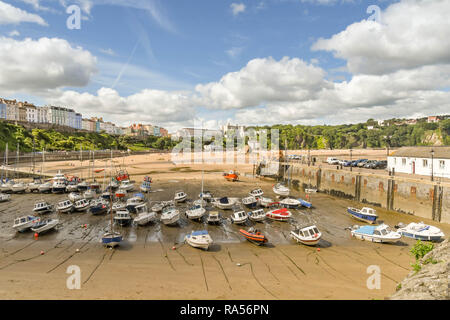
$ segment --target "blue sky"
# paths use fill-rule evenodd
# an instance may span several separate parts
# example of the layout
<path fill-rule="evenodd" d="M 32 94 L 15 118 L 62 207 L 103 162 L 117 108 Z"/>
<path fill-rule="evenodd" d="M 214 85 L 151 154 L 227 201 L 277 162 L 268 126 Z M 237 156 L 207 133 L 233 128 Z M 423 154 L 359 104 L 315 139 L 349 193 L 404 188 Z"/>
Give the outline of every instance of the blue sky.
<path fill-rule="evenodd" d="M 177 95 L 181 92 L 189 97 L 188 110 L 204 121 L 222 120 L 240 121 L 262 107 L 276 118 L 277 111 L 298 108 L 284 103 L 303 102 L 313 109 L 317 99 L 310 98 L 324 90 L 320 87 L 306 99 L 297 101 L 282 101 L 278 98 L 273 100 L 261 98 L 257 103 L 225 107 L 210 106 L 206 101 L 214 97 L 200 97 L 196 85 L 217 84 L 228 74 L 241 71 L 254 59 L 272 59 L 278 63 L 283 57 L 296 58 L 310 66 L 316 66 L 323 74 L 323 83 L 326 88 L 330 83 L 334 86 L 343 81 L 349 82 L 358 74 L 372 74 L 380 72 L 349 70 L 347 63 L 354 57 L 331 42 L 326 44 L 330 49 L 312 49 L 313 45 L 321 38 L 330 40 L 350 26 L 365 20 L 371 15 L 366 12 L 369 5 L 376 4 L 383 11 L 400 1 L 358 0 L 267 0 L 243 1 L 181 0 L 148 1 L 101 0 L 97 1 L 81 0 L 1 0 L 0 4 L 8 4 L 30 15 L 41 17 L 47 25 L 25 18 L 18 22 L 1 21 L 2 14 L 0 10 L 0 35 L 18 42 L 30 37 L 34 42 L 43 37 L 65 40 L 74 48 L 80 47 L 95 58 L 95 65 L 90 76 L 76 85 L 50 86 L 41 90 L 4 90 L 4 96 L 30 100 L 40 104 L 51 102 L 71 103 L 76 95 L 72 93 L 72 101 L 61 93 L 65 91 L 91 95 L 92 101 L 99 97 L 98 91 L 104 88 L 112 89 L 121 98 L 125 99 L 146 90 L 154 90 Z M 69 30 L 66 26 L 67 14 L 64 7 L 75 3 L 82 8 L 81 30 Z M 147 122 L 161 122 L 173 128 L 187 124 L 187 119 L 170 119 L 168 114 L 151 119 L 152 112 L 165 107 L 152 105 L 141 111 L 148 113 Z M 313 115 L 310 111 L 292 119 L 293 123 L 344 122 L 348 119 L 331 120 L 328 113 Z M 121 118 L 119 113 L 107 114 L 112 110 L 91 105 L 81 109 L 88 116 L 105 111 L 104 117 L 116 121 Z M 385 107 L 385 104 L 374 101 L 373 108 Z M 117 101 L 117 105 L 130 105 L 130 101 Z M 383 71 L 385 75 L 402 69 L 396 66 L 395 70 Z M 233 101 L 247 100 L 247 97 L 232 97 Z M 280 122 L 287 122 L 290 116 L 282 115 Z M 173 109 L 176 113 L 184 109 L 178 105 Z M 340 49 L 344 52 L 340 57 L 336 54 Z M 367 109 L 366 104 L 362 103 L 358 107 Z M 363 118 L 350 119 L 357 122 Z M 388 116 L 388 111 L 379 115 Z M 125 122 L 133 120 L 128 117 Z"/>

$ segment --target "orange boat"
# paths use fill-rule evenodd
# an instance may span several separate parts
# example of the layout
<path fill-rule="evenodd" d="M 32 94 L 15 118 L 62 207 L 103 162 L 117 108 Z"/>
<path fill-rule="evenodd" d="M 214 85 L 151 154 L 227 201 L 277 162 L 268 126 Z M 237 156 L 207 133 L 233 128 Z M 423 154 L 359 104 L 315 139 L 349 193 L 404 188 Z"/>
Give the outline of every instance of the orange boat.
<path fill-rule="evenodd" d="M 247 240 L 254 243 L 258 245 L 260 245 L 264 244 L 268 242 L 268 239 L 263 234 L 254 228 L 252 227 L 248 229 L 248 231 L 241 229 L 239 230 L 240 234 L 244 236 Z"/>
<path fill-rule="evenodd" d="M 224 173 L 224 177 L 226 180 L 234 182 L 239 180 L 239 178 L 238 173 L 234 171 L 230 171 L 229 173 Z"/>

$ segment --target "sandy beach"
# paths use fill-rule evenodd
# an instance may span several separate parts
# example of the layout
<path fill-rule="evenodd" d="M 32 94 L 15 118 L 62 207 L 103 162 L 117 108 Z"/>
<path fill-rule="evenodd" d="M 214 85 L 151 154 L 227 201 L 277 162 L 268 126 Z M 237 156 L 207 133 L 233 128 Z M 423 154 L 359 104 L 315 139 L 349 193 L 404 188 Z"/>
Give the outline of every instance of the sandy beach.
<path fill-rule="evenodd" d="M 12 228 L 14 218 L 31 213 L 35 201 L 44 199 L 55 205 L 68 195 L 46 195 L 34 194 L 12 195 L 11 202 L 0 204 L 0 299 L 383 299 L 394 292 L 397 285 L 412 269 L 410 265 L 414 260 L 409 251 L 415 241 L 405 238 L 395 244 L 376 244 L 353 239 L 345 228 L 360 223 L 348 216 L 345 209 L 349 206 L 361 207 L 360 204 L 318 193 L 311 196 L 312 209 L 292 210 L 296 222 L 314 222 L 324 235 L 316 248 L 297 244 L 288 237 L 291 227 L 288 223 L 267 221 L 256 226 L 269 237 L 270 244 L 262 248 L 248 242 L 238 234 L 240 227 L 224 220 L 218 227 L 188 220 L 183 214 L 189 203 L 178 205 L 183 216 L 178 226 L 171 227 L 156 223 L 143 227 L 117 227 L 124 235 L 125 242 L 115 249 L 105 249 L 101 243 L 101 236 L 108 227 L 109 216 L 93 216 L 89 213 L 53 214 L 48 216 L 61 220 L 57 230 L 40 236 L 36 241 L 31 233 L 16 234 Z M 253 164 L 240 165 L 218 164 L 175 165 L 170 161 L 169 154 L 153 154 L 114 159 L 115 166 L 124 165 L 138 185 L 146 174 L 153 178 L 152 192 L 148 196 L 148 202 L 173 199 L 176 190 L 184 190 L 192 201 L 197 199 L 201 186 L 202 169 L 204 171 L 204 186 L 216 196 L 245 197 L 254 186 L 260 186 L 268 197 L 275 198 L 272 188 L 274 181 L 252 178 Z M 73 161 L 46 163 L 45 172 L 54 174 L 59 169 L 69 175 L 88 177 L 88 162 Z M 183 242 L 184 237 L 191 230 L 207 229 L 215 242 L 209 251 L 196 250 Z M 425 220 L 413 216 L 377 209 L 379 220 L 393 226 L 399 222 L 406 223 Z M 79 266 L 81 270 L 81 290 L 69 290 L 66 285 L 68 266 Z M 366 284 L 368 277 L 367 268 L 373 264 L 381 268 L 381 288 L 370 290 Z M 236 168 L 241 174 L 239 182 L 226 182 L 221 172 Z M 424 222 L 438 226 L 448 235 L 450 226 L 426 220 Z M 109 161 L 97 161 L 96 168 L 109 167 Z M 228 210 L 220 212 L 225 220 L 232 213 Z M 303 191 L 294 191 L 292 195 L 305 198 Z M 96 179 L 102 183 L 103 173 L 99 173 Z"/>

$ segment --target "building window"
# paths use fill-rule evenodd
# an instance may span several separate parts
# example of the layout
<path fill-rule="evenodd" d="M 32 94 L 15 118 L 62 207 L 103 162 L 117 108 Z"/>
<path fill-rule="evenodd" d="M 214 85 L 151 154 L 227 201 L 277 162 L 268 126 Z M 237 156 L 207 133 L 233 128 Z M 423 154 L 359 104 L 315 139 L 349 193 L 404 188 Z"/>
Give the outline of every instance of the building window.
<path fill-rule="evenodd" d="M 406 164 L 406 158 L 402 158 L 402 165 L 405 166 Z"/>
<path fill-rule="evenodd" d="M 445 161 L 444 160 L 440 160 L 439 163 L 439 168 L 441 169 L 445 169 Z"/>
<path fill-rule="evenodd" d="M 423 167 L 428 167 L 428 160 L 425 160 L 424 158 L 423 163 Z"/>

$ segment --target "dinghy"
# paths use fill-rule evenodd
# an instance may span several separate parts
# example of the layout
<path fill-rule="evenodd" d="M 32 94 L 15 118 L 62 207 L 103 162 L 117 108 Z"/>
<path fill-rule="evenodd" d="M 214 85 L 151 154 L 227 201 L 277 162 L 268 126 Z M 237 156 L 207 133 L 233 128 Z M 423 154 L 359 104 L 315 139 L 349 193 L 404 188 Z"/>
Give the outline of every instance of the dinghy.
<path fill-rule="evenodd" d="M 237 172 L 233 171 L 229 171 L 228 173 L 224 173 L 223 175 L 224 177 L 227 181 L 231 181 L 234 182 L 239 180 L 239 176 Z"/>
<path fill-rule="evenodd" d="M 206 250 L 208 250 L 209 246 L 213 243 L 213 241 L 209 234 L 207 230 L 202 230 L 200 231 L 194 231 L 189 234 L 185 236 L 185 241 L 190 245 L 195 248 L 200 248 Z"/>
<path fill-rule="evenodd" d="M 172 207 L 167 207 L 163 209 L 161 216 L 161 222 L 166 225 L 172 225 L 176 224 L 179 220 L 180 218 L 180 214 L 178 210 L 176 208 Z"/>
<path fill-rule="evenodd" d="M 79 212 L 81 212 L 87 210 L 90 206 L 90 204 L 88 200 L 84 199 L 80 199 L 74 203 L 74 209 Z"/>
<path fill-rule="evenodd" d="M 308 208 L 311 208 L 312 206 L 312 204 L 311 203 L 300 198 L 296 199 L 300 202 L 301 206 Z"/>
<path fill-rule="evenodd" d="M 301 202 L 299 200 L 291 198 L 285 198 L 279 202 L 280 206 L 285 207 L 283 208 L 288 208 L 295 209 L 300 207 L 301 206 Z"/>
<path fill-rule="evenodd" d="M 405 226 L 401 223 L 397 231 L 403 236 L 415 239 L 427 241 L 440 241 L 445 235 L 439 228 L 429 225 L 424 224 L 422 221 L 418 223 L 411 223 Z"/>
<path fill-rule="evenodd" d="M 375 223 L 378 216 L 375 212 L 377 211 L 371 208 L 365 207 L 360 210 L 355 208 L 348 207 L 347 212 L 354 218 L 371 224 Z"/>
<path fill-rule="evenodd" d="M 59 202 L 56 207 L 57 212 L 60 213 L 67 213 L 72 212 L 74 208 L 74 204 L 69 200 L 64 200 L 66 201 Z"/>
<path fill-rule="evenodd" d="M 132 220 L 132 218 L 129 211 L 127 210 L 121 210 L 117 211 L 114 217 L 114 222 L 118 223 L 119 225 L 124 226 L 128 225 Z"/>
<path fill-rule="evenodd" d="M 284 222 L 289 220 L 292 216 L 292 213 L 286 208 L 282 208 L 280 209 L 276 209 L 266 212 L 266 217 L 273 220 L 280 221 Z"/>
<path fill-rule="evenodd" d="M 194 220 L 200 220 L 206 212 L 206 209 L 204 208 L 200 205 L 195 205 L 186 210 L 186 215 L 189 219 Z"/>
<path fill-rule="evenodd" d="M 261 188 L 258 188 L 251 190 L 249 194 L 251 196 L 256 197 L 254 198 L 259 198 L 263 196 L 264 193 Z"/>
<path fill-rule="evenodd" d="M 48 213 L 53 211 L 53 206 L 49 204 L 45 201 L 39 201 L 35 203 L 34 207 L 33 212 L 37 214 L 43 214 Z"/>
<path fill-rule="evenodd" d="M 15 218 L 13 228 L 14 229 L 19 232 L 23 232 L 29 229 L 40 220 L 40 218 L 33 216 L 25 216 L 23 217 Z"/>
<path fill-rule="evenodd" d="M 210 211 L 207 216 L 207 223 L 210 224 L 219 224 L 220 222 L 220 216 L 218 211 Z"/>
<path fill-rule="evenodd" d="M 286 187 L 280 183 L 277 183 L 273 188 L 273 192 L 277 194 L 277 195 L 284 196 L 289 196 L 290 191 L 289 188 Z"/>
<path fill-rule="evenodd" d="M 44 219 L 46 220 L 42 220 L 35 223 L 31 228 L 32 231 L 39 234 L 43 233 L 55 228 L 58 225 L 59 221 L 60 220 L 54 219 Z"/>
<path fill-rule="evenodd" d="M 239 233 L 243 236 L 249 241 L 253 243 L 258 245 L 262 245 L 268 242 L 268 239 L 258 230 L 253 227 L 252 227 L 247 230 L 241 229 L 240 228 Z"/>
<path fill-rule="evenodd" d="M 260 222 L 266 219 L 266 215 L 263 209 L 259 209 L 249 212 L 248 213 L 249 219 L 255 222 Z"/>
<path fill-rule="evenodd" d="M 0 202 L 6 202 L 11 200 L 11 196 L 8 194 L 6 194 L 0 193 Z"/>
<path fill-rule="evenodd" d="M 242 202 L 246 207 L 251 208 L 255 208 L 257 206 L 258 202 L 258 201 L 255 197 L 251 196 L 250 196 L 242 199 Z"/>
<path fill-rule="evenodd" d="M 235 211 L 231 216 L 230 218 L 232 223 L 237 224 L 243 224 L 247 221 L 249 217 L 248 216 L 245 212 L 246 211 Z"/>
<path fill-rule="evenodd" d="M 134 218 L 133 223 L 142 226 L 147 224 L 150 222 L 154 221 L 156 217 L 156 213 L 148 210 L 147 204 L 143 204 L 135 207 L 137 216 L 138 217 Z"/>
<path fill-rule="evenodd" d="M 311 225 L 298 226 L 293 230 L 290 233 L 291 238 L 298 242 L 309 246 L 313 246 L 317 244 L 320 240 L 322 235 L 321 233 L 316 226 L 311 224 Z"/>
<path fill-rule="evenodd" d="M 175 193 L 174 200 L 177 204 L 178 203 L 184 202 L 187 198 L 187 194 L 185 192 L 181 191 L 178 191 Z"/>
<path fill-rule="evenodd" d="M 391 230 L 389 226 L 385 224 L 382 224 L 377 226 L 354 226 L 351 231 L 351 236 L 361 240 L 375 242 L 379 243 L 394 242 L 398 241 L 401 238 L 401 234 L 397 232 Z"/>
<path fill-rule="evenodd" d="M 232 209 L 233 205 L 234 205 L 234 201 L 229 201 L 231 200 L 227 197 L 222 197 L 224 198 L 217 199 L 214 203 L 214 205 L 218 208 L 223 210 L 227 210 Z"/>

